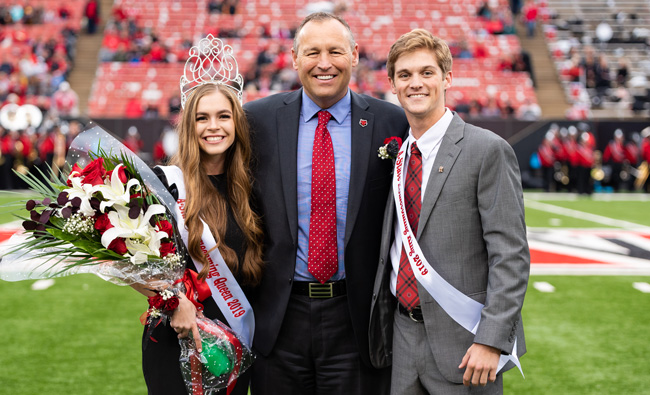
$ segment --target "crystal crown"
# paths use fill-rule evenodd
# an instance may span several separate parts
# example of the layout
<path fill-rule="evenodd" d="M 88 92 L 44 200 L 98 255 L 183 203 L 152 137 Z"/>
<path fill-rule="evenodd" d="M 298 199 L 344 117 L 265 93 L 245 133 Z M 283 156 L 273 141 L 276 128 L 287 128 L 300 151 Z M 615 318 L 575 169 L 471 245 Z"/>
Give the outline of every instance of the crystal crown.
<path fill-rule="evenodd" d="M 185 108 L 185 103 L 191 91 L 199 86 L 207 84 L 221 84 L 235 91 L 240 102 L 242 101 L 243 81 L 243 77 L 239 74 L 237 61 L 233 55 L 233 48 L 229 45 L 224 44 L 223 41 L 209 34 L 208 36 L 200 40 L 197 46 L 193 46 L 189 52 L 189 57 L 186 62 L 184 69 L 184 73 L 180 80 L 181 100 L 181 106 Z"/>

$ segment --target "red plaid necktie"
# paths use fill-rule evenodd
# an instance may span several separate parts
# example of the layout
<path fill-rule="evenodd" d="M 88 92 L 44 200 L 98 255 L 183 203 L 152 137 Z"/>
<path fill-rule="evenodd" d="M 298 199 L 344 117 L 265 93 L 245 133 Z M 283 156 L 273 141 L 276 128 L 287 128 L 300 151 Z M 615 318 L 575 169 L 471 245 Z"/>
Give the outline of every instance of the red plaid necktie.
<path fill-rule="evenodd" d="M 331 117 L 331 113 L 321 110 L 318 114 L 318 124 L 314 140 L 312 162 L 311 210 L 309 234 L 308 270 L 319 282 L 324 283 L 332 277 L 338 269 L 337 248 L 336 203 L 336 186 L 334 153 L 331 137 L 327 128 L 327 124 Z"/>
<path fill-rule="evenodd" d="M 408 220 L 414 235 L 417 235 L 417 230 L 421 208 L 422 163 L 421 153 L 417 147 L 416 141 L 411 144 L 411 153 L 408 164 L 408 168 L 405 183 L 405 206 Z M 410 310 L 419 305 L 419 298 L 416 280 L 410 263 L 406 254 L 406 251 L 403 245 L 402 251 L 397 279 L 396 290 L 398 300 L 401 305 Z"/>

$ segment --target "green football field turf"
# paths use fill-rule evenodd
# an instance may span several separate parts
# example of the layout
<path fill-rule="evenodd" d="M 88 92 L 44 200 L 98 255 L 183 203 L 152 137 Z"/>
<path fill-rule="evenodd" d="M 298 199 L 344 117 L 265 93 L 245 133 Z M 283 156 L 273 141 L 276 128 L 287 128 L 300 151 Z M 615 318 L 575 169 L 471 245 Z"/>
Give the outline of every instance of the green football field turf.
<path fill-rule="evenodd" d="M 139 317 L 146 307 L 145 299 L 130 288 L 107 283 L 91 275 L 80 275 L 57 279 L 52 287 L 41 291 L 30 290 L 32 281 L 12 283 L 0 281 L 0 310 L 2 314 L 0 329 L 0 394 L 146 394 L 140 366 L 140 345 L 142 330 Z M 650 282 L 650 277 L 596 276 L 531 276 L 523 312 L 528 352 L 521 360 L 526 378 L 513 369 L 504 376 L 505 393 L 518 394 L 648 394 L 647 363 L 650 347 L 647 335 L 650 324 L 650 295 L 633 288 L 634 282 Z M 593 199 L 574 200 L 543 200 L 548 204 L 650 227 L 650 202 L 634 200 L 605 202 Z M 527 224 L 531 227 L 622 227 L 581 220 L 579 215 L 562 216 L 539 210 L 527 209 Z M 548 282 L 556 288 L 554 293 L 545 293 L 534 288 L 535 282 Z M 7 208 L 0 208 L 0 222 L 11 220 L 10 216 L 2 216 Z M 8 199 L 16 199 L 2 194 L 0 198 L 0 205 Z"/>

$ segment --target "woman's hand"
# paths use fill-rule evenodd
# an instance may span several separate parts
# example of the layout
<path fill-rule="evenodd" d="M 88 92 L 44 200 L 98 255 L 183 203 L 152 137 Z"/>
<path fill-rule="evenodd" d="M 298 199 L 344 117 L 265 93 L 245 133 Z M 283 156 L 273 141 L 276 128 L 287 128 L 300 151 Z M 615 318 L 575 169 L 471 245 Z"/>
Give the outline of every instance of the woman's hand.
<path fill-rule="evenodd" d="M 179 301 L 179 305 L 172 315 L 170 325 L 178 334 L 179 339 L 188 337 L 191 331 L 198 352 L 201 352 L 201 337 L 197 326 L 196 319 L 199 314 L 194 304 L 188 300 L 185 294 L 181 293 L 178 295 Z"/>

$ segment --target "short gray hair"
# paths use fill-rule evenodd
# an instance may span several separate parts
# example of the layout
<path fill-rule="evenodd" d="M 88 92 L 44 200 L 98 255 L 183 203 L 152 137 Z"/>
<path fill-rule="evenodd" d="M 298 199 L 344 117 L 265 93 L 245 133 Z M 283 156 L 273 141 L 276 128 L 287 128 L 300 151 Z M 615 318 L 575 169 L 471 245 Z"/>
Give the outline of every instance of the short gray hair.
<path fill-rule="evenodd" d="M 295 33 L 293 43 L 293 49 L 297 54 L 298 48 L 298 38 L 299 34 L 305 25 L 309 22 L 323 22 L 330 19 L 335 20 L 339 22 L 345 27 L 348 32 L 349 37 L 350 47 L 353 50 L 355 46 L 355 40 L 349 25 L 343 18 L 337 15 L 331 13 L 325 12 L 316 12 L 306 16 L 298 27 Z"/>

